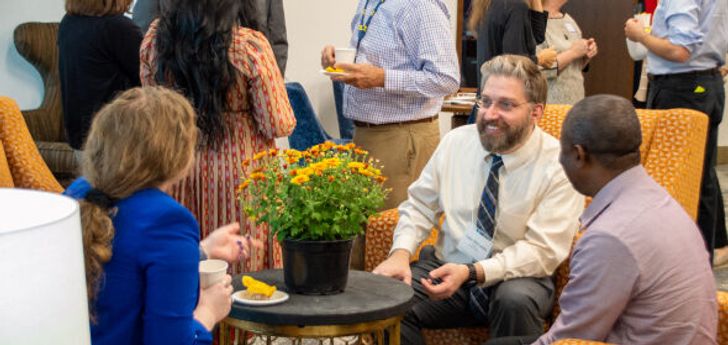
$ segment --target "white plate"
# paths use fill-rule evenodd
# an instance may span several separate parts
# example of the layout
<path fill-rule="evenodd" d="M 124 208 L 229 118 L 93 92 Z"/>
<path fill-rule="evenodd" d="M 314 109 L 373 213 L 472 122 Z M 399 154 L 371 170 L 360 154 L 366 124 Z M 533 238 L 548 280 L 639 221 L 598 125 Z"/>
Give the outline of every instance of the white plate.
<path fill-rule="evenodd" d="M 285 292 L 277 290 L 273 293 L 270 299 L 264 300 L 256 300 L 248 299 L 244 297 L 244 290 L 239 290 L 232 294 L 233 301 L 236 302 L 247 305 L 258 306 L 272 305 L 284 302 L 289 299 L 289 295 Z"/>
<path fill-rule="evenodd" d="M 345 76 L 348 74 L 344 72 L 329 72 L 323 69 L 319 72 L 327 76 L 332 77 L 341 76 Z"/>

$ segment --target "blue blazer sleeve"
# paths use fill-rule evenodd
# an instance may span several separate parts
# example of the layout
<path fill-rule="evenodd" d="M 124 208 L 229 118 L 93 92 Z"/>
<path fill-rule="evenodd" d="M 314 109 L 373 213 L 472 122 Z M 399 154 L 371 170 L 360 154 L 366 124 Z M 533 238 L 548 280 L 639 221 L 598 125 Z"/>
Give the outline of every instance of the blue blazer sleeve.
<path fill-rule="evenodd" d="M 146 280 L 145 309 L 143 317 L 145 344 L 212 344 L 212 334 L 193 318 L 193 312 L 197 304 L 199 289 L 199 278 L 198 274 L 199 256 L 198 245 L 199 241 L 198 226 L 194 218 L 180 206 L 160 213 L 156 227 L 148 230 L 148 238 L 140 254 L 144 256 L 143 262 Z"/>

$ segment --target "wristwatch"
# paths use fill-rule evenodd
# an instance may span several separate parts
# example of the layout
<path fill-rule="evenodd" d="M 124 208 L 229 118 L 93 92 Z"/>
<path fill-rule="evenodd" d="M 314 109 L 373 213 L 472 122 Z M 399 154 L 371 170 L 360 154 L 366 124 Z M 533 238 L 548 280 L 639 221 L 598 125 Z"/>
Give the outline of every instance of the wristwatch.
<path fill-rule="evenodd" d="M 471 263 L 466 264 L 466 265 L 468 269 L 469 273 L 468 277 L 468 281 L 473 281 L 471 282 L 477 283 L 477 272 L 474 264 L 472 263 Z"/>

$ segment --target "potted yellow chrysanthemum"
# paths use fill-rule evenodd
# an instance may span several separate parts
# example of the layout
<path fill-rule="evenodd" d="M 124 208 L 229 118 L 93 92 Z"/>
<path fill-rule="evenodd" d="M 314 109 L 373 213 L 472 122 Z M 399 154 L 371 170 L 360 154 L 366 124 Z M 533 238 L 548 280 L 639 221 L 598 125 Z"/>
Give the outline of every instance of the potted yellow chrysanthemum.
<path fill-rule="evenodd" d="M 282 245 L 285 284 L 290 290 L 298 293 L 327 294 L 340 292 L 345 289 L 353 237 L 364 232 L 364 225 L 370 215 L 374 214 L 382 205 L 387 192 L 382 185 L 385 179 L 376 163 L 367 157 L 367 152 L 352 144 L 342 145 L 326 142 L 303 151 L 274 149 L 257 153 L 252 160 L 242 163 L 256 166 L 240 185 L 240 198 L 246 213 L 255 223 L 267 223 Z"/>

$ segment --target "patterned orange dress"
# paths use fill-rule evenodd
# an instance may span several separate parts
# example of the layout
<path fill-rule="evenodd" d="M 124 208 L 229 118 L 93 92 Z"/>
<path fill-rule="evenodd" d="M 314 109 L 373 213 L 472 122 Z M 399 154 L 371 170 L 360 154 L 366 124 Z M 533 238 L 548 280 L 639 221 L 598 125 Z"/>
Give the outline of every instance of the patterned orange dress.
<path fill-rule="evenodd" d="M 283 80 L 270 45 L 262 33 L 238 26 L 234 31 L 232 44 L 228 51 L 228 59 L 238 72 L 236 79 L 227 96 L 230 111 L 224 115 L 225 129 L 223 139 L 217 148 L 213 149 L 202 143 L 197 153 L 195 166 L 188 177 L 175 186 L 172 195 L 195 215 L 200 224 L 201 238 L 221 226 L 238 221 L 241 225 L 241 232 L 261 241 L 267 245 L 262 250 L 254 249 L 250 259 L 233 267 L 235 273 L 281 267 L 281 255 L 280 248 L 266 226 L 257 226 L 247 219 L 237 198 L 236 192 L 242 173 L 256 166 L 242 167 L 242 161 L 258 152 L 275 147 L 274 138 L 290 135 L 296 123 L 287 95 Z M 142 43 L 140 54 L 142 85 L 156 85 L 155 76 L 157 70 L 156 53 L 157 20 L 150 27 Z"/>

